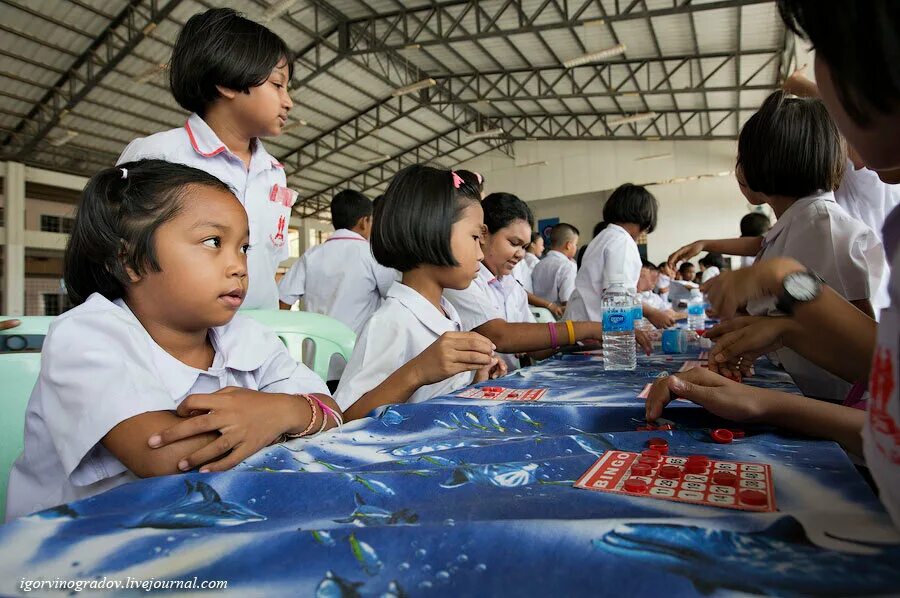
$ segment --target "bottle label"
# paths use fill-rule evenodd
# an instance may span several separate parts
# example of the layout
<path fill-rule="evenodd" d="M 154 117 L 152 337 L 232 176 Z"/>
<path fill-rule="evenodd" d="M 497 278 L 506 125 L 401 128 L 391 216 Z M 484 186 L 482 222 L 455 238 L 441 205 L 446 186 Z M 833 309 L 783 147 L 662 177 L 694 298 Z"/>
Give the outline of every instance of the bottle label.
<path fill-rule="evenodd" d="M 633 316 L 633 312 L 631 308 L 608 308 L 603 311 L 602 319 L 603 319 L 602 325 L 605 332 L 623 332 L 632 331 L 634 327 Z"/>
<path fill-rule="evenodd" d="M 702 316 L 704 312 L 704 308 L 702 304 L 698 304 L 694 305 L 688 305 L 688 314 L 692 316 Z"/>

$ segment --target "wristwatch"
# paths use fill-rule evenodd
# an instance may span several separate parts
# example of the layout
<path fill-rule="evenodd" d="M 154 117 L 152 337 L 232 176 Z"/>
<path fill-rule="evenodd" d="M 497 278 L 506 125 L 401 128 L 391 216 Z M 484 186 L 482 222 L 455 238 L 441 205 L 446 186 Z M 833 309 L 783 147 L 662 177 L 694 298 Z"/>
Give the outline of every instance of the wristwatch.
<path fill-rule="evenodd" d="M 793 314 L 795 308 L 798 303 L 806 303 L 814 300 L 821 294 L 824 281 L 818 274 L 808 269 L 804 271 L 798 271 L 787 275 L 782 282 L 782 292 L 778 298 L 776 306 L 779 311 L 789 315 Z"/>

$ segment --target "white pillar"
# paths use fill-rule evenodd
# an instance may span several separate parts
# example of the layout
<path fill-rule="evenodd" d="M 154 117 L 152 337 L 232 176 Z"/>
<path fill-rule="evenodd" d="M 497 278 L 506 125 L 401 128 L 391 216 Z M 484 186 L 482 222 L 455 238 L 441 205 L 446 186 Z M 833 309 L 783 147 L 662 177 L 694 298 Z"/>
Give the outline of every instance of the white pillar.
<path fill-rule="evenodd" d="M 18 316 L 25 315 L 25 165 L 17 162 L 7 162 L 4 183 L 5 215 L 6 243 L 4 250 L 3 295 L 4 315 Z"/>

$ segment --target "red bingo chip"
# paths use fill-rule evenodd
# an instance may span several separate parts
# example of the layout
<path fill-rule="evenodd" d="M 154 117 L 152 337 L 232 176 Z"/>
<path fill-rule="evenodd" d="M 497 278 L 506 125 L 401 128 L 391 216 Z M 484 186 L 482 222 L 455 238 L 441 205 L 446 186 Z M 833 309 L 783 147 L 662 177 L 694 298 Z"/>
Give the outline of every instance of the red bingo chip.
<path fill-rule="evenodd" d="M 628 479 L 624 483 L 624 489 L 629 492 L 638 493 L 647 493 L 649 489 L 648 483 L 640 478 L 633 477 Z"/>
<path fill-rule="evenodd" d="M 734 473 L 726 471 L 718 471 L 713 474 L 712 479 L 713 483 L 717 485 L 724 486 L 735 486 L 737 481 L 737 477 Z"/>
<path fill-rule="evenodd" d="M 676 466 L 672 465 L 665 465 L 660 468 L 659 472 L 659 476 L 664 478 L 671 479 L 676 479 L 681 477 L 682 473 L 680 469 Z"/>
<path fill-rule="evenodd" d="M 717 443 L 725 444 L 733 442 L 734 437 L 734 433 L 727 429 L 716 429 L 711 432 L 711 436 L 713 440 Z"/>

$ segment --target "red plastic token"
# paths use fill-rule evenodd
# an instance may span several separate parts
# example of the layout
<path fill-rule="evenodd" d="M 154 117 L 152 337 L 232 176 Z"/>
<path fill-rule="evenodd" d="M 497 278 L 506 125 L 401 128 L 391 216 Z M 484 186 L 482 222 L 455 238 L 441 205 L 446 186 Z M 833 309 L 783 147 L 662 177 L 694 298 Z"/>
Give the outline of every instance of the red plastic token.
<path fill-rule="evenodd" d="M 637 462 L 640 464 L 646 465 L 650 467 L 656 467 L 658 464 L 658 460 L 653 458 L 645 457 L 640 457 Z"/>
<path fill-rule="evenodd" d="M 660 459 L 662 455 L 659 451 L 652 449 L 649 449 L 642 451 L 641 455 L 644 457 L 651 458 L 656 460 Z"/>
<path fill-rule="evenodd" d="M 709 458 L 703 455 L 691 455 L 687 457 L 687 462 L 696 462 L 705 464 L 709 464 Z"/>
<path fill-rule="evenodd" d="M 516 392 L 511 392 L 506 396 L 511 397 L 518 397 L 518 393 Z"/>
<path fill-rule="evenodd" d="M 483 387 L 482 390 L 487 393 L 498 393 L 502 392 L 503 389 L 500 387 L 495 387 L 491 386 L 493 387 Z"/>
<path fill-rule="evenodd" d="M 734 473 L 726 471 L 719 471 L 713 474 L 712 479 L 713 483 L 717 485 L 728 486 L 734 486 L 737 481 L 737 477 Z"/>
<path fill-rule="evenodd" d="M 674 426 L 671 424 L 664 424 L 657 427 L 657 430 L 665 431 L 669 431 L 674 429 Z"/>
<path fill-rule="evenodd" d="M 664 478 L 673 479 L 680 478 L 682 474 L 681 470 L 676 466 L 670 465 L 666 465 L 661 467 L 658 473 L 659 476 Z"/>
<path fill-rule="evenodd" d="M 731 442 L 734 438 L 734 434 L 730 430 L 726 429 L 716 429 L 711 432 L 711 436 L 713 440 L 717 443 L 726 444 Z"/>
<path fill-rule="evenodd" d="M 650 465 L 638 463 L 631 467 L 631 472 L 633 475 L 642 476 L 647 476 L 651 474 L 652 468 Z"/>
<path fill-rule="evenodd" d="M 664 447 L 668 448 L 668 442 L 662 438 L 655 437 L 651 438 L 647 441 L 647 445 L 653 449 L 658 451 L 661 449 L 658 447 Z"/>
<path fill-rule="evenodd" d="M 745 437 L 745 433 L 743 430 L 737 429 L 733 429 L 729 430 L 731 431 L 735 439 L 740 439 Z"/>
<path fill-rule="evenodd" d="M 686 464 L 684 469 L 685 473 L 694 474 L 700 474 L 704 473 L 707 469 L 708 463 L 700 461 L 691 461 L 689 460 Z"/>
<path fill-rule="evenodd" d="M 624 484 L 624 490 L 628 492 L 639 493 L 645 493 L 649 490 L 649 486 L 646 481 L 638 478 L 633 477 L 626 480 Z"/>
<path fill-rule="evenodd" d="M 752 506 L 763 506 L 767 504 L 767 495 L 761 491 L 747 489 L 739 492 L 739 497 L 741 502 Z"/>

